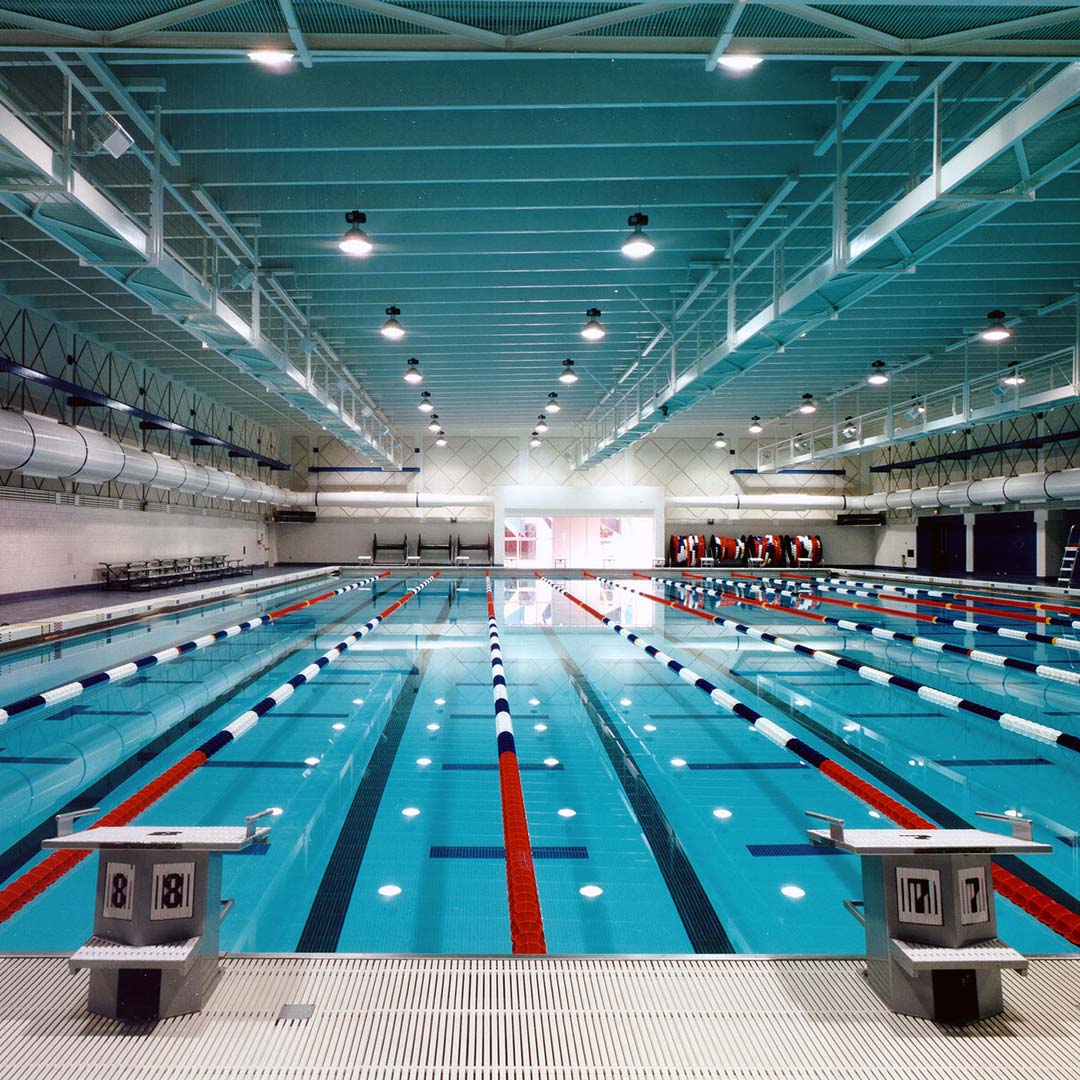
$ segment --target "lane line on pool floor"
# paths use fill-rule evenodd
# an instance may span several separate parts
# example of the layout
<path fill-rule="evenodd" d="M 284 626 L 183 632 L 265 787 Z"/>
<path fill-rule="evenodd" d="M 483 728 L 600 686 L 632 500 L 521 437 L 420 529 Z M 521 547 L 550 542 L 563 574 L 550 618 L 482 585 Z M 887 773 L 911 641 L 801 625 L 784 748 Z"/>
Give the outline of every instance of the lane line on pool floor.
<path fill-rule="evenodd" d="M 865 681 L 915 694 L 921 699 L 956 712 L 964 712 L 993 722 L 1010 733 L 1080 753 L 1080 737 L 1016 715 L 984 705 L 838 653 L 816 648 L 764 630 L 759 627 L 698 610 L 668 599 L 639 591 L 611 579 L 595 579 L 725 627 L 745 636 L 757 639 L 809 658 L 828 667 L 849 670 Z M 815 613 L 805 612 L 728 593 L 728 597 L 736 602 L 792 614 L 798 614 L 823 623 L 836 623 L 840 621 Z M 651 579 L 662 585 L 670 584 L 667 579 Z"/>
<path fill-rule="evenodd" d="M 512 951 L 516 954 L 546 954 L 546 944 L 518 760 L 491 578 L 489 572 L 485 577 L 492 693 L 497 736 L 497 750 Z"/>
<path fill-rule="evenodd" d="M 407 603 L 440 575 L 436 573 L 412 588 L 400 598 L 242 714 L 220 731 L 93 824 L 90 828 L 126 825 L 194 772 L 225 746 L 241 737 L 258 723 L 259 719 L 290 697 L 298 687 L 313 680 L 326 667 L 334 662 L 352 646 L 372 632 L 388 617 Z M 88 849 L 53 852 L 40 863 L 0 890 L 0 922 L 4 921 L 43 892 L 91 853 Z"/>
<path fill-rule="evenodd" d="M 772 721 L 607 617 L 551 580 L 536 573 L 537 577 L 619 635 L 677 674 L 679 678 L 706 694 L 717 704 L 748 722 L 777 745 L 794 753 L 862 801 L 905 828 L 932 829 L 935 825 L 816 750 Z M 1027 884 L 1014 874 L 995 863 L 993 874 L 995 888 L 1005 897 L 1074 944 L 1080 944 L 1080 916 L 1051 897 Z M 713 618 L 661 597 L 654 597 L 609 579 L 595 579 L 678 609 L 707 618 Z"/>
<path fill-rule="evenodd" d="M 378 810 L 409 719 L 419 696 L 418 692 L 432 656 L 418 648 L 415 663 L 397 673 L 405 675 L 370 757 L 359 778 L 318 885 L 296 945 L 296 952 L 337 952 L 363 860 L 372 835 Z M 452 609 L 453 595 L 449 590 L 445 602 L 433 622 L 433 628 L 426 636 L 426 640 L 436 640 Z"/>
<path fill-rule="evenodd" d="M 973 662 L 997 668 L 1023 671 L 1041 678 L 1080 687 L 1080 672 L 1022 659 L 984 650 L 969 648 L 931 638 L 913 635 L 872 624 L 835 618 L 784 605 L 770 604 L 768 606 L 802 618 L 809 618 L 881 640 L 899 641 L 925 651 L 957 655 Z M 794 601 L 805 598 L 859 610 L 911 617 L 909 613 L 801 592 L 787 590 L 780 586 L 744 586 L 741 582 L 733 586 L 737 588 L 748 587 Z M 690 591 L 736 603 L 761 604 L 765 602 L 736 593 L 728 593 L 664 578 L 649 578 L 653 582 L 678 590 Z M 702 578 L 708 582 L 723 584 L 730 579 Z"/>
<path fill-rule="evenodd" d="M 97 686 L 114 685 L 150 667 L 164 665 L 198 650 L 270 623 L 279 618 L 351 591 L 364 587 L 389 574 L 385 572 L 287 606 L 249 620 L 210 632 L 199 637 L 96 673 L 21 699 L 0 707 L 0 725 L 12 717 L 41 706 L 50 706 L 68 701 Z"/>
<path fill-rule="evenodd" d="M 735 953 L 736 949 L 691 861 L 630 749 L 619 732 L 617 723 L 608 712 L 601 696 L 551 628 L 545 627 L 544 632 L 585 712 L 609 760 L 662 878 L 691 946 L 696 954 Z"/>

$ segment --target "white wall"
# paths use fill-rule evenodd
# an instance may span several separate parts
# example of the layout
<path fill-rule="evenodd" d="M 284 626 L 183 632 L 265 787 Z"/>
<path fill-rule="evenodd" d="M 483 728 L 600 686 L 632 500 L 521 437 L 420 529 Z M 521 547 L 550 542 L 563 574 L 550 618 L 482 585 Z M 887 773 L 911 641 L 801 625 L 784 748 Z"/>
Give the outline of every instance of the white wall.
<path fill-rule="evenodd" d="M 320 509 L 320 520 L 314 524 L 280 524 L 273 526 L 277 561 L 284 563 L 320 563 L 328 561 L 347 563 L 359 555 L 371 553 L 373 533 L 377 533 L 381 544 L 400 544 L 403 534 L 407 535 L 410 552 L 415 552 L 418 536 L 422 535 L 425 542 L 445 545 L 450 534 L 464 543 L 485 543 L 491 532 L 491 523 L 472 521 L 451 524 L 447 521 L 421 521 L 413 518 L 343 519 L 334 517 L 324 518 Z M 483 552 L 467 552 L 474 563 L 481 564 L 486 557 Z M 437 561 L 434 552 L 430 561 Z"/>
<path fill-rule="evenodd" d="M 913 520 L 908 522 L 895 522 L 876 530 L 879 536 L 873 561 L 877 566 L 899 568 L 905 566 L 914 568 L 915 564 L 915 556 L 907 557 L 907 551 L 916 551 L 916 524 Z"/>
<path fill-rule="evenodd" d="M 106 561 L 117 562 L 209 554 L 220 554 L 258 564 L 268 560 L 267 529 L 257 521 L 152 512 L 125 511 L 78 506 L 0 502 L 0 594 L 91 584 L 99 580 L 98 563 Z"/>

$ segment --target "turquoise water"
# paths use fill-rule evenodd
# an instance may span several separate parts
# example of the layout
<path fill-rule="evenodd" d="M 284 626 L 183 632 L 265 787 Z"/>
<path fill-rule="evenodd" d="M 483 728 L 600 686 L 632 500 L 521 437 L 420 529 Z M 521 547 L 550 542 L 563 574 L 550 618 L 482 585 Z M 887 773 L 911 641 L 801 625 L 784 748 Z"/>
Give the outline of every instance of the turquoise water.
<path fill-rule="evenodd" d="M 863 932 L 841 903 L 862 894 L 855 857 L 807 853 L 805 809 L 841 816 L 852 826 L 875 825 L 868 807 L 531 577 L 495 579 L 496 602 L 548 949 L 555 953 L 860 952 Z M 237 901 L 221 930 L 224 949 L 246 951 L 508 952 L 510 948 L 483 577 L 446 574 L 143 814 L 138 824 L 235 824 L 266 806 L 280 807 L 269 846 L 224 859 L 224 893 Z M 561 580 L 567 588 L 865 779 L 939 824 L 975 823 L 974 810 L 1016 810 L 1035 820 L 1035 838 L 1053 844 L 1053 853 L 1026 860 L 1058 897 L 1080 897 L 1080 755 L 1005 732 L 987 720 L 942 711 L 906 692 L 878 685 L 580 577 Z M 133 678 L 0 725 L 0 850 L 7 880 L 34 865 L 54 813 L 77 804 L 113 808 L 395 599 L 419 578 L 398 574 Z M 725 607 L 724 613 L 1074 733 L 1080 731 L 1080 690 L 822 627 L 789 614 Z M 0 660 L 4 702 L 325 590 L 324 583 L 306 584 L 57 644 L 8 653 Z M 92 856 L 0 927 L 0 950 L 71 950 L 89 936 L 96 857 Z M 999 932 L 1012 946 L 1031 952 L 1075 952 L 1067 942 L 1009 903 L 998 902 Z M 932 627 L 929 636 L 1070 668 L 1074 663 L 1063 650 Z M 867 620 L 912 633 L 909 620 L 875 615 Z"/>

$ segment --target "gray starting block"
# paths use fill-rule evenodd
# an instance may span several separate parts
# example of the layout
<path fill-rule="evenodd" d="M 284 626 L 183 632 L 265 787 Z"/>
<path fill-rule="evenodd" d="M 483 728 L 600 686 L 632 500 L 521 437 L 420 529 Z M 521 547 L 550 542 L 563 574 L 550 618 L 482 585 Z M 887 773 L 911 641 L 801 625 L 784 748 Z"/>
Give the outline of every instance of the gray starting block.
<path fill-rule="evenodd" d="M 895 829 L 845 829 L 843 820 L 813 813 L 809 815 L 829 822 L 829 829 L 808 830 L 810 841 L 852 852 L 861 856 L 864 896 L 861 915 L 851 901 L 846 904 L 864 923 L 868 982 L 893 1011 L 961 1026 L 1002 1012 L 1001 969 L 1008 968 L 1025 972 L 1029 961 L 997 938 L 991 856 L 996 853 L 1025 854 L 1050 853 L 1051 845 L 1033 842 L 1029 820 L 987 813 L 982 816 L 1012 823 L 1012 836 L 973 829 L 934 829 L 923 831 Z"/>
<path fill-rule="evenodd" d="M 142 1022 L 200 1011 L 219 976 L 219 926 L 233 902 L 221 900 L 221 854 L 240 851 L 253 844 L 267 842 L 270 827 L 255 827 L 256 820 L 277 811 L 265 810 L 235 827 L 100 827 L 73 834 L 70 815 L 59 821 L 61 835 L 43 842 L 43 848 L 100 851 L 92 937 L 69 959 L 70 970 L 90 969 L 89 1011 L 127 1021 Z"/>

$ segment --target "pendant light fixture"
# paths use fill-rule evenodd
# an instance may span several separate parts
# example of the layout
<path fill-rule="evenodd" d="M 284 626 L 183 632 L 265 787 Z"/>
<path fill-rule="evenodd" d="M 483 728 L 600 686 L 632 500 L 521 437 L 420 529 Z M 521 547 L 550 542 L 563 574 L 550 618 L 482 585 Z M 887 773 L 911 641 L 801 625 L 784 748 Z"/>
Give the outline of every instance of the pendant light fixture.
<path fill-rule="evenodd" d="M 980 338 L 986 343 L 1000 343 L 1009 339 L 1012 335 L 1011 330 L 1003 323 L 1007 313 L 999 309 L 994 309 L 987 314 L 988 324 L 980 333 Z"/>
<path fill-rule="evenodd" d="M 563 369 L 559 377 L 559 381 L 565 385 L 571 385 L 577 382 L 579 377 L 574 370 L 574 361 L 570 359 L 563 360 Z"/>
<path fill-rule="evenodd" d="M 605 337 L 606 332 L 600 323 L 599 319 L 602 313 L 600 309 L 594 307 L 587 310 L 586 315 L 588 320 L 581 330 L 581 336 L 588 341 L 598 341 Z"/>
<path fill-rule="evenodd" d="M 368 236 L 360 226 L 366 223 L 366 215 L 358 210 L 353 210 L 346 213 L 346 222 L 349 226 L 339 243 L 339 248 L 344 254 L 354 257 L 362 257 L 370 254 L 373 249 L 373 245 Z"/>
<path fill-rule="evenodd" d="M 405 329 L 397 318 L 401 313 L 400 309 L 395 306 L 390 306 L 385 309 L 385 313 L 390 317 L 381 325 L 380 331 L 384 337 L 392 341 L 397 341 L 401 339 L 405 336 Z"/>
<path fill-rule="evenodd" d="M 442 430 L 440 423 L 438 421 L 438 414 L 432 412 L 428 426 L 429 431 L 435 434 L 439 434 Z"/>
<path fill-rule="evenodd" d="M 722 431 L 716 433 L 715 439 L 713 445 L 717 449 L 722 449 L 726 447 L 727 443 L 724 437 L 724 433 Z"/>
<path fill-rule="evenodd" d="M 538 421 L 536 425 L 536 432 L 540 434 L 546 433 L 548 430 L 548 426 L 546 422 L 546 417 L 543 413 L 538 416 Z"/>
<path fill-rule="evenodd" d="M 539 436 L 539 432 L 535 430 L 531 433 L 531 436 L 529 445 L 534 448 L 539 446 L 543 443 Z"/>
<path fill-rule="evenodd" d="M 1001 380 L 1003 385 L 1011 387 L 1018 387 L 1022 385 L 1026 382 L 1026 378 L 1018 372 L 1017 362 L 1013 361 L 1008 366 L 1009 369 L 1007 375 Z"/>
<path fill-rule="evenodd" d="M 438 447 L 443 447 L 447 446 L 447 441 L 445 437 L 445 432 L 440 431 L 439 435 L 436 439 L 434 444 Z"/>
<path fill-rule="evenodd" d="M 858 433 L 858 428 L 854 422 L 853 417 L 849 415 L 845 419 L 845 423 L 841 431 L 842 437 L 849 440 L 854 439 Z"/>
<path fill-rule="evenodd" d="M 648 224 L 649 220 L 648 216 L 639 212 L 630 215 L 627 223 L 633 230 L 624 241 L 621 249 L 624 255 L 631 259 L 638 260 L 645 258 L 654 252 L 655 246 L 644 231 L 644 226 Z"/>
<path fill-rule="evenodd" d="M 407 360 L 407 366 L 403 374 L 404 380 L 411 384 L 418 384 L 423 381 L 423 375 L 419 367 L 419 361 L 414 357 Z"/>
<path fill-rule="evenodd" d="M 418 405 L 418 409 L 425 413 L 430 413 L 434 411 L 434 406 L 430 400 L 431 396 L 430 392 L 425 390 L 421 394 L 421 399 Z"/>
<path fill-rule="evenodd" d="M 889 376 L 885 370 L 886 366 L 884 361 L 880 360 L 876 360 L 870 365 L 871 372 L 867 380 L 870 385 L 875 386 L 881 386 L 886 385 L 889 381 Z"/>
<path fill-rule="evenodd" d="M 763 431 L 763 427 L 760 421 L 760 417 L 757 415 L 753 415 L 748 430 L 750 433 L 755 435 L 759 434 Z"/>
<path fill-rule="evenodd" d="M 250 60 L 268 69 L 281 71 L 286 69 L 294 62 L 295 54 L 291 51 L 272 49 L 254 49 L 247 54 Z"/>
<path fill-rule="evenodd" d="M 751 54 L 728 54 L 718 58 L 717 65 L 734 74 L 744 74 L 753 70 L 763 62 L 763 57 Z"/>
<path fill-rule="evenodd" d="M 804 393 L 802 396 L 802 402 L 799 407 L 799 412 L 804 415 L 810 415 L 816 412 L 817 406 L 811 393 Z"/>
<path fill-rule="evenodd" d="M 548 399 L 543 407 L 547 413 L 555 414 L 561 411 L 561 407 L 557 401 L 558 396 L 556 392 L 550 392 L 548 395 Z"/>

